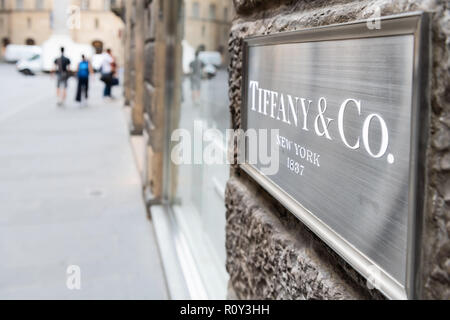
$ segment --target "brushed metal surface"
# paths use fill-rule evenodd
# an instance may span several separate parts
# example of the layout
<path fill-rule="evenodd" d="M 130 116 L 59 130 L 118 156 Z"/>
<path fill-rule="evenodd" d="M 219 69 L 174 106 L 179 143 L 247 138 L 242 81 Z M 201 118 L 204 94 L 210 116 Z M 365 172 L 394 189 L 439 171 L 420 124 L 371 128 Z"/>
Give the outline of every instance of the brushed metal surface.
<path fill-rule="evenodd" d="M 404 286 L 406 279 L 407 234 L 409 199 L 414 52 L 414 37 L 411 33 L 404 35 L 354 39 L 249 46 L 246 63 L 246 96 L 245 128 L 278 128 L 280 135 L 320 156 L 315 164 L 296 155 L 294 146 L 289 150 L 280 147 L 280 165 L 278 173 L 267 177 L 302 206 Z M 286 109 L 288 108 L 287 95 L 312 100 L 307 119 L 307 130 L 302 130 L 303 115 L 300 107 L 297 127 L 252 110 L 250 81 L 257 81 L 260 88 L 271 90 L 284 95 Z M 380 158 L 371 157 L 364 146 L 362 133 L 365 119 L 375 113 L 385 121 L 389 136 L 389 141 L 386 153 Z M 360 146 L 355 151 L 346 146 L 338 130 L 338 115 L 342 103 L 349 98 L 361 101 L 361 111 L 359 115 L 354 104 L 349 104 L 345 112 L 343 126 L 348 144 L 353 146 L 359 138 Z M 319 98 L 325 98 L 327 107 L 323 117 L 332 119 L 328 131 L 330 139 L 316 134 L 314 124 L 319 113 L 318 106 Z M 371 122 L 367 140 L 374 154 L 379 150 L 382 130 L 375 116 Z M 303 176 L 292 172 L 286 165 L 288 156 L 304 166 Z M 259 163 L 254 165 L 257 170 L 262 167 Z M 319 129 L 323 127 L 319 117 Z"/>

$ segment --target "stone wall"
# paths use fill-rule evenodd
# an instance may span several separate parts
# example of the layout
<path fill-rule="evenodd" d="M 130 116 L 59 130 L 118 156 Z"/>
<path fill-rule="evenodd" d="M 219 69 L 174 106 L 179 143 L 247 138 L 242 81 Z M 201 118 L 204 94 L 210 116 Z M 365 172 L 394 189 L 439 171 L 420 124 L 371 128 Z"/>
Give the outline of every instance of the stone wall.
<path fill-rule="evenodd" d="M 124 93 L 125 97 L 125 104 L 131 107 L 130 133 L 143 139 L 145 144 L 144 159 L 139 159 L 143 162 L 142 183 L 148 197 L 152 200 L 160 198 L 162 190 L 162 168 L 164 125 L 164 95 L 166 55 L 165 49 L 166 45 L 165 32 L 165 13 L 162 6 L 163 1 L 141 0 L 126 0 L 126 56 L 124 77 L 125 81 Z M 137 153 L 138 157 L 143 154 Z"/>
<path fill-rule="evenodd" d="M 161 6 L 161 1 L 146 1 L 145 16 L 145 53 L 144 72 L 145 102 L 144 106 L 145 132 L 148 138 L 147 142 L 146 167 L 146 187 L 153 197 L 160 198 L 162 190 L 162 169 L 164 121 L 164 85 L 165 79 L 164 75 L 165 57 L 164 53 L 165 49 L 163 9 Z"/>
<path fill-rule="evenodd" d="M 430 137 L 428 142 L 424 225 L 421 249 L 418 290 L 419 297 L 426 299 L 450 299 L 450 287 L 450 115 L 449 60 L 450 9 L 447 1 L 419 0 L 414 1 L 398 0 L 357 1 L 343 0 L 311 1 L 275 0 L 234 0 L 237 16 L 234 21 L 230 35 L 229 50 L 231 55 L 229 84 L 230 108 L 233 129 L 240 128 L 242 57 L 242 38 L 253 35 L 262 35 L 370 18 L 379 7 L 382 16 L 420 10 L 434 12 L 432 20 L 432 47 L 433 57 L 431 87 Z M 379 292 L 367 288 L 365 280 L 301 223 L 288 212 L 238 167 L 234 166 L 231 171 L 231 178 L 227 186 L 226 196 L 227 218 L 227 269 L 230 275 L 230 296 L 242 299 L 353 299 L 384 298 Z"/>

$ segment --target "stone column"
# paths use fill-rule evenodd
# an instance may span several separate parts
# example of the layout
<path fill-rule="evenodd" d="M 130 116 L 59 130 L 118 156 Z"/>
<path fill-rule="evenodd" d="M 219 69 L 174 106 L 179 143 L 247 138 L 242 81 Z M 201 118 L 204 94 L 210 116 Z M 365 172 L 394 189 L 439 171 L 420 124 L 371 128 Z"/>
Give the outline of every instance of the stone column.
<path fill-rule="evenodd" d="M 136 83 L 135 78 L 135 69 L 136 64 L 135 60 L 136 60 L 135 50 L 136 36 L 135 32 L 136 16 L 136 0 L 127 0 L 129 4 L 130 11 L 129 16 L 129 36 L 128 34 L 129 42 L 129 53 L 128 57 L 129 61 L 129 69 L 130 75 L 129 73 L 130 78 L 129 85 L 129 92 L 130 108 L 134 104 L 135 90 Z M 132 121 L 130 118 L 130 128 L 132 125 Z"/>

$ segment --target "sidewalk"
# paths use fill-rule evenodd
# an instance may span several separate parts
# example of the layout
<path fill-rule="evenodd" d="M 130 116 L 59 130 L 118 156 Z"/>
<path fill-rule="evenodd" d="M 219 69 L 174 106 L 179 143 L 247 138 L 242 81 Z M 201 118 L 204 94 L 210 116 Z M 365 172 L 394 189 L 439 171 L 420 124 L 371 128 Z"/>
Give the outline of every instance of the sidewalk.
<path fill-rule="evenodd" d="M 1 98 L 0 119 L 0 299 L 32 298 L 39 299 L 166 299 L 168 296 L 152 224 L 148 219 L 141 195 L 141 184 L 131 149 L 121 101 L 105 102 L 101 96 L 101 84 L 98 79 L 91 86 L 90 108 L 80 109 L 72 102 L 76 83 L 71 81 L 66 108 L 57 108 L 54 93 L 54 80 L 47 76 L 30 77 L 26 78 L 16 73 L 11 66 L 0 65 L 0 81 L 5 84 L 5 95 Z M 71 264 L 81 267 L 81 290 L 69 290 L 66 285 L 67 276 L 66 271 Z M 9 92 L 18 85 L 23 89 L 20 95 Z M 121 95 L 121 88 L 115 88 L 116 97 Z"/>

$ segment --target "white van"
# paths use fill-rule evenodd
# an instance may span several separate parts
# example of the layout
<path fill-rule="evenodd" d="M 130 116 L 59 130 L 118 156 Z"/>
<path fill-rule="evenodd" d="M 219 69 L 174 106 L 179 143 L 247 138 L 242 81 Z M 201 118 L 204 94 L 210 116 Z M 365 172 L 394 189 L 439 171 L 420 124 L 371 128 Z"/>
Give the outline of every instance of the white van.
<path fill-rule="evenodd" d="M 14 63 L 20 60 L 30 58 L 36 55 L 41 55 L 42 53 L 42 48 L 38 46 L 21 45 L 9 44 L 6 48 L 4 58 L 6 62 Z"/>

